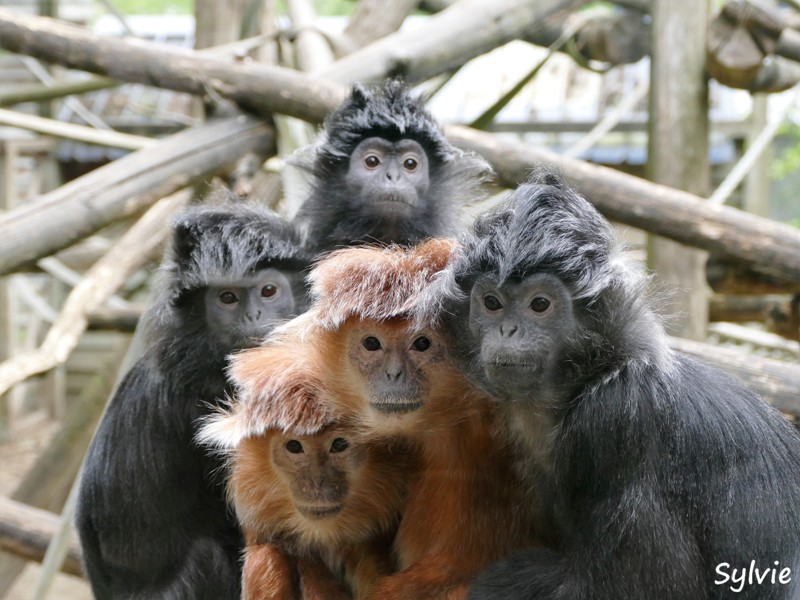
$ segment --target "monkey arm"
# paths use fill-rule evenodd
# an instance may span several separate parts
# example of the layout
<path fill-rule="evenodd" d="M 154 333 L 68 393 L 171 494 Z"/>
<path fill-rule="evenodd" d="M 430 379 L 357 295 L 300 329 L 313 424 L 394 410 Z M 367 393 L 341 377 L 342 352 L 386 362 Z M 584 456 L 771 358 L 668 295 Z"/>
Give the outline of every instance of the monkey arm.
<path fill-rule="evenodd" d="M 450 578 L 442 575 L 451 571 L 452 563 L 458 557 L 442 556 L 431 556 L 398 573 L 381 579 L 364 598 L 368 600 L 466 600 L 468 591 L 468 581 L 454 582 Z M 363 600 L 359 595 L 358 600 Z"/>
<path fill-rule="evenodd" d="M 369 598 L 376 584 L 383 578 L 388 576 L 395 570 L 391 555 L 391 539 L 388 535 L 370 542 L 357 545 L 346 555 L 344 564 L 345 578 L 353 591 L 354 598 L 361 600 Z"/>
<path fill-rule="evenodd" d="M 243 572 L 243 589 L 242 596 L 243 600 L 294 600 L 295 592 L 293 584 L 294 578 L 294 568 L 290 559 L 276 544 L 263 544 L 251 545 L 246 548 Z"/>

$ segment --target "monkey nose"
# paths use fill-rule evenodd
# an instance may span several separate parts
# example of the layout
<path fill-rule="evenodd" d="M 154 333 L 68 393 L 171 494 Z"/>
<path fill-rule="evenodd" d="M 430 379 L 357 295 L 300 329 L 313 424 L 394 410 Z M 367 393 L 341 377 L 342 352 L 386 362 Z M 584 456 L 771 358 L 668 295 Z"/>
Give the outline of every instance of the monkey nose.
<path fill-rule="evenodd" d="M 403 372 L 403 369 L 391 369 L 386 371 L 386 374 L 388 381 L 393 382 L 399 379 Z"/>
<path fill-rule="evenodd" d="M 515 323 L 501 323 L 500 330 L 501 336 L 506 337 L 512 337 L 518 329 L 518 325 Z"/>

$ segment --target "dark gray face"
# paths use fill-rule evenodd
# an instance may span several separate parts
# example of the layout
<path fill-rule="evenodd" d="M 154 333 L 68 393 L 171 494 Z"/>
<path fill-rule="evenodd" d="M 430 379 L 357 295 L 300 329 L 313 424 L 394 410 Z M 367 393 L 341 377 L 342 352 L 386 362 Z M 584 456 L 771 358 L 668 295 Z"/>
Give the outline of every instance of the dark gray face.
<path fill-rule="evenodd" d="M 530 400 L 530 395 L 543 390 L 553 383 L 554 369 L 563 345 L 576 328 L 570 292 L 556 277 L 539 273 L 516 282 L 507 282 L 499 287 L 488 277 L 478 280 L 471 291 L 469 324 L 471 331 L 480 348 L 477 358 L 484 377 L 491 388 L 500 398 Z"/>
<path fill-rule="evenodd" d="M 210 331 L 226 346 L 232 349 L 256 345 L 280 320 L 288 318 L 294 314 L 296 306 L 291 284 L 287 276 L 275 269 L 269 268 L 255 273 L 250 277 L 222 286 L 209 286 L 205 293 L 206 317 Z"/>
<path fill-rule="evenodd" d="M 427 193 L 430 184 L 428 157 L 420 144 L 410 138 L 392 142 L 376 136 L 362 140 L 351 154 L 346 181 L 347 187 L 353 199 L 358 201 L 358 209 L 362 211 L 367 210 L 381 216 L 406 216 L 418 207 Z"/>

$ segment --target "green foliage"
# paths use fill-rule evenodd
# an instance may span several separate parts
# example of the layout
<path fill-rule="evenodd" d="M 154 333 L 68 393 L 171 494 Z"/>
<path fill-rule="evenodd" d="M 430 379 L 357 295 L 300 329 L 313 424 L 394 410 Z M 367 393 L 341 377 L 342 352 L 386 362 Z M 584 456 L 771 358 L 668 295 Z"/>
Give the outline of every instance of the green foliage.
<path fill-rule="evenodd" d="M 800 126 L 793 123 L 784 123 L 779 130 L 778 136 L 786 136 L 795 142 L 772 161 L 770 165 L 770 174 L 773 178 L 778 180 L 783 179 L 800 169 Z"/>
<path fill-rule="evenodd" d="M 351 14 L 355 5 L 355 0 L 314 0 L 315 10 L 319 16 L 338 16 L 342 15 L 347 16 Z M 284 0 L 277 0 L 276 7 L 278 14 L 286 14 L 286 5 Z"/>
<path fill-rule="evenodd" d="M 194 14 L 194 0 L 114 0 L 115 5 L 123 14 L 128 15 L 140 14 L 145 15 L 180 14 Z M 314 0 L 315 7 L 319 15 L 349 15 L 352 11 L 356 0 Z M 277 5 L 279 13 L 286 14 L 285 3 L 278 0 Z"/>
<path fill-rule="evenodd" d="M 114 0 L 115 6 L 125 15 L 141 14 L 142 15 L 193 14 L 194 6 L 194 0 Z"/>

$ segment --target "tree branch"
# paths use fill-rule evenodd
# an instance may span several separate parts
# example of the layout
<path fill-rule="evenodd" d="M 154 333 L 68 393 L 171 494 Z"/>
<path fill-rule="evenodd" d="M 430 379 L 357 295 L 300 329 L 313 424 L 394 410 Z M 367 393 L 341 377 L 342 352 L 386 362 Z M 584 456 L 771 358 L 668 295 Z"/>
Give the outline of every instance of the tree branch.
<path fill-rule="evenodd" d="M 653 183 L 615 170 L 560 156 L 552 152 L 463 127 L 453 126 L 445 130 L 456 145 L 483 155 L 494 167 L 502 184 L 513 186 L 526 179 L 534 165 L 549 165 L 560 170 L 570 183 L 580 188 L 602 213 L 610 219 L 655 233 L 690 246 L 699 247 L 742 264 L 752 265 L 783 280 L 800 281 L 800 231 L 790 226 L 724 206 L 710 206 L 698 196 Z M 346 91 L 341 87 L 299 72 L 273 67 L 238 72 L 235 76 L 213 84 L 222 95 L 235 101 L 242 98 L 245 107 L 257 106 L 265 113 L 278 112 L 317 122 L 340 103 Z M 212 81 L 215 75 L 227 77 L 215 60 L 212 69 L 205 71 L 210 59 L 187 52 L 181 52 L 142 42 L 134 44 L 126 40 L 103 40 L 82 33 L 81 40 L 71 53 L 53 54 L 51 58 L 62 64 L 107 74 L 108 67 L 82 58 L 106 51 L 125 57 L 124 64 L 130 65 L 124 75 L 134 81 L 146 83 L 149 72 L 159 73 L 159 85 L 181 91 L 190 91 L 186 82 L 197 80 Z M 62 26 L 53 29 L 49 20 L 33 17 L 9 17 L 7 11 L 0 10 L 0 46 L 17 51 L 27 51 L 38 56 L 75 38 L 74 28 L 65 39 Z M 4 256 L 4 229 L 0 218 L 0 257 Z M 151 62 L 147 68 L 136 61 L 137 56 Z M 258 100 L 252 100 L 263 90 L 270 90 Z M 238 67 L 226 64 L 226 70 L 233 72 Z M 116 77 L 123 77 L 116 66 Z"/>
<path fill-rule="evenodd" d="M 230 167 L 245 153 L 252 151 L 265 155 L 273 145 L 272 131 L 266 124 L 253 118 L 234 117 L 211 122 L 186 130 L 160 141 L 156 146 L 130 154 L 58 188 L 0 216 L 0 273 L 12 271 L 66 247 L 119 219 L 139 213 L 157 200 Z"/>
<path fill-rule="evenodd" d="M 14 385 L 32 376 L 64 363 L 88 326 L 88 315 L 101 307 L 106 300 L 123 284 L 129 275 L 143 266 L 151 254 L 163 244 L 168 236 L 170 217 L 187 203 L 190 195 L 188 191 L 182 191 L 158 202 L 115 244 L 109 252 L 87 271 L 82 280 L 70 293 L 58 318 L 53 324 L 41 346 L 33 352 L 18 355 L 0 365 L 0 397 Z"/>
<path fill-rule="evenodd" d="M 0 548 L 6 551 L 26 559 L 40 562 L 43 558 L 50 540 L 59 526 L 59 517 L 50 512 L 35 508 L 0 496 Z M 62 570 L 71 575 L 82 576 L 81 559 L 81 551 L 77 543 L 73 541 Z"/>

